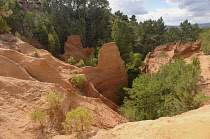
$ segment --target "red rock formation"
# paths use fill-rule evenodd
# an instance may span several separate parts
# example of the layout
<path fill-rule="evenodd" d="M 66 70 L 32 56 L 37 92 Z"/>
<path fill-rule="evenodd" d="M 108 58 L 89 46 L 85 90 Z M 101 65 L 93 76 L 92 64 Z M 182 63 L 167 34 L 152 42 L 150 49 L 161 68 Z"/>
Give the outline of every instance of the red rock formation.
<path fill-rule="evenodd" d="M 147 65 L 144 67 L 140 67 L 140 71 L 141 70 L 144 72 L 149 73 L 153 72 L 157 72 L 160 70 L 160 66 L 163 64 L 169 63 L 172 62 L 175 57 L 179 58 L 183 57 L 184 58 L 188 58 L 196 54 L 197 53 L 199 53 L 201 45 L 201 40 L 197 40 L 196 42 L 190 42 L 186 44 L 182 44 L 181 42 L 175 43 L 177 44 L 171 43 L 169 43 L 165 45 L 156 47 L 153 51 L 148 54 L 144 62 Z"/>
<path fill-rule="evenodd" d="M 81 37 L 76 35 L 73 35 L 69 36 L 64 48 L 65 52 L 62 56 L 61 54 L 61 59 L 62 59 L 66 62 L 68 62 L 68 60 L 70 56 L 74 57 L 74 58 L 77 63 L 80 59 L 85 60 L 87 60 L 92 52 L 94 52 L 94 49 L 92 48 L 83 48 L 81 41 Z"/>
<path fill-rule="evenodd" d="M 177 44 L 169 43 L 167 44 L 162 46 L 158 46 L 155 50 L 147 55 L 147 57 L 144 62 L 146 63 L 146 66 L 140 68 L 141 71 L 147 73 L 157 72 L 160 70 L 160 66 L 163 64 L 165 64 L 173 62 L 174 58 L 179 58 L 183 57 L 185 61 L 189 63 L 191 58 L 194 56 L 198 57 L 200 62 L 201 70 L 201 75 L 203 79 L 202 85 L 199 92 L 206 92 L 206 94 L 210 96 L 210 56 L 208 55 L 204 55 L 200 50 L 202 40 L 198 40 L 195 42 L 190 42 L 186 44 L 182 44 L 181 42 L 175 43 Z M 206 104 L 210 104 L 210 100 L 208 103 L 204 103 Z"/>
<path fill-rule="evenodd" d="M 119 124 L 128 121 L 116 112 L 118 108 L 113 102 L 109 100 L 97 91 L 90 79 L 84 87 L 85 96 L 78 95 L 75 87 L 69 81 L 70 75 L 70 71 L 75 70 L 81 70 L 81 69 L 59 60 L 53 57 L 50 53 L 45 50 L 36 49 L 32 46 L 11 35 L 0 35 L 0 62 L 1 66 L 0 71 L 0 134 L 6 138 L 15 138 L 17 134 L 21 138 L 35 138 L 34 132 L 36 132 L 31 123 L 28 116 L 35 108 L 44 107 L 45 103 L 45 98 L 46 93 L 53 92 L 55 89 L 66 96 L 62 107 L 64 112 L 67 113 L 71 109 L 81 106 L 93 111 L 95 121 L 91 124 L 96 128 L 105 128 L 103 129 L 111 128 Z M 48 131 L 52 130 L 49 125 L 47 125 Z M 97 74 L 93 77 L 97 79 Z M 51 132 L 53 132 L 57 134 L 56 130 Z"/>
<path fill-rule="evenodd" d="M 123 60 L 121 59 L 120 55 L 119 50 L 115 43 L 107 43 L 109 44 L 105 44 L 100 51 L 100 53 L 98 61 L 98 66 L 96 67 L 87 67 L 81 68 L 76 70 L 77 73 L 85 74 L 88 78 L 90 81 L 101 94 L 110 100 L 116 103 L 117 103 L 117 97 L 116 90 L 121 86 L 127 86 L 128 79 L 127 78 L 127 70 L 125 69 L 125 65 Z"/>
<path fill-rule="evenodd" d="M 117 125 L 126 122 L 127 120 L 114 111 L 112 110 L 99 99 L 95 98 L 91 98 L 79 95 L 71 90 L 67 90 L 57 84 L 28 80 L 23 80 L 15 78 L 0 76 L 0 134 L 3 139 L 8 139 L 19 138 L 23 139 L 32 138 L 37 138 L 37 135 L 41 130 L 36 128 L 35 124 L 30 120 L 29 115 L 37 108 L 46 108 L 46 103 L 44 99 L 49 92 L 53 92 L 55 90 L 59 91 L 62 94 L 66 96 L 65 100 L 62 104 L 62 109 L 65 114 L 72 109 L 74 109 L 79 106 L 81 106 L 92 111 L 94 120 L 91 124 L 95 129 L 107 129 L 112 128 Z M 45 126 L 44 131 L 48 131 L 39 135 L 39 138 L 44 138 L 44 134 L 49 137 L 55 135 L 59 135 L 59 133 L 53 128 L 51 124 L 46 123 Z"/>

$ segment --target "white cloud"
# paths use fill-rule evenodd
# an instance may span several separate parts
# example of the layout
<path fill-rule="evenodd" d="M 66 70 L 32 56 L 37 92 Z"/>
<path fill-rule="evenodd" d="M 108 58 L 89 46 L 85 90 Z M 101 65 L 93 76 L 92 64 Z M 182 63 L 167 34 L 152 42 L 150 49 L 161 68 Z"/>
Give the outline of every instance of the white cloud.
<path fill-rule="evenodd" d="M 171 4 L 175 4 L 181 9 L 185 9 L 189 12 L 193 14 L 192 15 L 197 17 L 202 16 L 204 16 L 210 12 L 210 0 L 167 0 L 167 2 Z"/>
<path fill-rule="evenodd" d="M 179 25 L 180 23 L 181 22 L 187 19 L 192 23 L 206 23 L 210 22 L 210 0 L 166 0 L 167 3 L 170 4 L 176 5 L 176 8 L 161 8 L 155 9 L 155 11 L 154 12 L 150 12 L 147 14 L 143 15 L 139 15 L 137 16 L 139 20 L 139 21 L 146 20 L 150 19 L 150 18 L 155 20 L 159 18 L 161 15 L 163 18 L 163 19 L 167 25 Z"/>
<path fill-rule="evenodd" d="M 112 12 L 115 12 L 119 10 L 125 14 L 129 15 L 133 15 L 144 14 L 148 13 L 143 6 L 142 6 L 145 0 L 109 0 L 110 6 L 112 8 Z"/>
<path fill-rule="evenodd" d="M 130 17 L 132 15 L 136 15 L 138 21 L 142 21 L 150 19 L 156 20 L 160 18 L 162 15 L 164 22 L 168 25 L 178 25 L 183 21 L 187 19 L 192 23 L 210 23 L 210 0 L 165 0 L 166 2 L 167 3 L 172 5 L 174 5 L 169 7 L 176 7 L 174 8 L 170 8 L 164 7 L 166 8 L 161 8 L 161 7 L 148 12 L 146 11 L 148 10 L 143 7 L 143 2 L 147 0 L 109 0 L 110 6 L 113 9 L 112 12 L 119 10 Z"/>
<path fill-rule="evenodd" d="M 185 10 L 182 10 L 178 8 L 158 8 L 160 9 L 156 9 L 154 12 L 150 12 L 147 14 L 141 15 L 137 15 L 138 21 L 142 21 L 150 19 L 156 20 L 160 18 L 162 15 L 164 22 L 168 25 L 177 25 L 181 22 L 179 21 L 184 21 L 186 18 L 188 14 L 189 13 Z"/>

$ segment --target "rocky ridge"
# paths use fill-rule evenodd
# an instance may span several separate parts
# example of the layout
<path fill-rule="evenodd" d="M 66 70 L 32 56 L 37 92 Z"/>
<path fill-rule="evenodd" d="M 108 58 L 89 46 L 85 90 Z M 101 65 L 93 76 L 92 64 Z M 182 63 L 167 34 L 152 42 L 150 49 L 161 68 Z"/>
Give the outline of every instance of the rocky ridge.
<path fill-rule="evenodd" d="M 66 113 L 72 109 L 75 109 L 78 105 L 93 111 L 94 122 L 92 123 L 92 127 L 99 129 L 108 129 L 122 123 L 126 122 L 128 121 L 116 112 L 118 107 L 112 101 L 108 99 L 96 88 L 94 83 L 92 83 L 93 76 L 95 77 L 100 71 L 100 74 L 107 73 L 106 76 L 110 76 L 111 79 L 113 75 L 108 75 L 109 68 L 105 69 L 95 70 L 95 74 L 89 75 L 83 74 L 88 77 L 88 81 L 84 87 L 84 94 L 87 96 L 80 96 L 74 86 L 69 82 L 71 71 L 78 72 L 79 75 L 82 69 L 59 60 L 55 58 L 45 50 L 37 49 L 30 45 L 9 34 L 0 35 L 0 63 L 2 66 L 0 70 L 0 133 L 4 139 L 9 138 L 33 138 L 39 136 L 43 138 L 53 136 L 59 134 L 58 132 L 49 125 L 46 125 L 45 133 L 38 133 L 32 122 L 29 118 L 29 114 L 34 111 L 35 108 L 41 108 L 45 106 L 45 95 L 56 90 L 66 96 L 66 97 L 62 105 L 63 112 Z M 109 78 L 109 82 L 113 81 L 113 85 L 110 87 L 113 91 L 114 85 L 125 85 L 124 81 L 119 84 L 115 83 L 118 78 L 115 78 L 111 80 Z M 100 77 L 98 84 L 106 82 L 107 78 Z M 123 64 L 122 59 L 119 66 L 123 69 L 126 67 Z M 124 71 L 125 80 L 126 80 L 127 73 Z M 110 73 L 114 72 L 112 68 L 110 72 Z M 120 56 L 117 60 L 121 60 Z M 119 50 L 115 48 L 117 52 Z M 115 62 L 119 64 L 119 61 Z"/>
<path fill-rule="evenodd" d="M 187 112 L 177 116 L 171 117 L 163 117 L 156 120 L 151 120 L 135 122 L 130 122 L 123 124 L 119 125 L 112 129 L 107 131 L 103 130 L 101 130 L 94 136 L 90 139 L 179 139 L 209 139 L 210 137 L 210 118 L 209 120 L 210 112 L 210 107 L 209 105 L 198 109 Z"/>
<path fill-rule="evenodd" d="M 68 60 L 70 56 L 74 57 L 75 61 L 78 62 L 79 62 L 80 59 L 84 60 L 84 61 L 88 59 L 91 53 L 94 53 L 94 48 L 83 48 L 81 41 L 81 37 L 77 35 L 73 35 L 69 36 L 66 43 L 65 44 L 64 50 L 65 52 L 62 56 L 61 54 L 61 59 L 66 62 L 68 62 Z"/>
<path fill-rule="evenodd" d="M 179 42 L 175 44 L 174 43 L 170 43 L 160 46 L 156 47 L 154 51 L 149 53 L 147 56 L 147 57 L 144 62 L 146 64 L 144 67 L 140 67 L 138 68 L 142 71 L 140 72 L 148 73 L 157 72 L 159 71 L 162 64 L 165 64 L 173 62 L 175 58 L 185 58 L 183 59 L 187 62 L 190 62 L 191 58 L 194 57 L 198 57 L 200 62 L 201 70 L 201 75 L 203 79 L 203 81 L 202 85 L 200 89 L 201 92 L 206 92 L 208 96 L 209 94 L 210 96 L 210 57 L 209 55 L 205 55 L 201 52 L 200 51 L 201 43 L 203 42 L 200 40 L 195 41 L 197 42 L 190 42 L 186 44 Z M 206 104 L 210 104 L 210 101 L 209 103 Z"/>
<path fill-rule="evenodd" d="M 152 138 L 159 139 L 209 139 L 210 137 L 210 118 L 209 120 L 210 112 L 210 107 L 209 102 L 202 104 L 206 105 L 198 109 L 187 112 L 180 115 L 175 116 L 171 117 L 162 117 L 158 119 L 154 120 L 148 120 L 136 122 L 128 122 L 117 126 L 112 129 L 108 130 L 101 130 L 96 133 L 96 135 L 92 136 L 91 139 L 129 139 L 154 139 Z M 173 62 L 175 58 L 179 58 L 183 57 L 186 62 L 190 62 L 190 59 L 194 56 L 198 57 L 200 62 L 201 70 L 201 75 L 203 78 L 203 82 L 200 91 L 204 92 L 208 95 L 210 95 L 210 55 L 205 55 L 199 51 L 201 46 L 201 40 L 197 40 L 199 41 L 183 44 L 180 42 L 175 44 L 173 43 L 169 43 L 165 45 L 159 46 L 152 52 L 148 54 L 145 60 L 146 65 L 140 68 L 142 72 L 149 73 L 156 72 L 160 71 L 160 65 Z"/>

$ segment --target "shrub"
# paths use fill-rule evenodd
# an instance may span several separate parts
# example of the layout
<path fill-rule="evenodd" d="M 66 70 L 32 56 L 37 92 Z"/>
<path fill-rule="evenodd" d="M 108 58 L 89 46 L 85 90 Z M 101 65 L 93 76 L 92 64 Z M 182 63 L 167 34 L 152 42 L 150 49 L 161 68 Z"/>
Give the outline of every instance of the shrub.
<path fill-rule="evenodd" d="M 81 74 L 77 75 L 76 74 L 72 74 L 71 77 L 71 83 L 77 87 L 80 87 L 84 85 L 87 81 L 87 80 L 86 76 Z"/>
<path fill-rule="evenodd" d="M 49 122 L 51 122 L 52 127 L 59 131 L 63 130 L 63 125 L 62 127 L 61 123 L 64 119 L 65 117 L 63 113 L 63 111 L 61 107 L 61 103 L 64 99 L 65 98 L 64 96 L 60 96 L 60 93 L 56 91 L 55 91 L 51 93 L 50 93 L 46 96 L 46 100 L 48 104 L 47 113 L 49 117 Z"/>
<path fill-rule="evenodd" d="M 38 122 L 43 123 L 41 122 L 45 119 L 46 113 L 47 112 L 45 112 L 41 109 L 36 109 L 35 111 L 30 114 L 30 119 L 36 122 Z"/>
<path fill-rule="evenodd" d="M 72 64 L 75 62 L 74 57 L 70 56 L 70 58 L 68 60 L 69 63 Z"/>
<path fill-rule="evenodd" d="M 82 67 L 86 66 L 85 65 L 84 61 L 83 61 L 81 58 L 79 62 L 75 64 L 75 66 Z"/>
<path fill-rule="evenodd" d="M 126 88 L 127 94 L 129 97 L 126 98 L 122 107 L 121 106 L 121 111 L 123 115 L 132 121 L 155 119 L 164 116 L 173 116 L 196 108 L 199 106 L 200 100 L 198 97 L 200 94 L 196 91 L 199 85 L 200 77 L 200 64 L 198 58 L 193 58 L 192 63 L 188 64 L 182 59 L 178 59 L 173 63 L 166 65 L 162 67 L 161 72 L 152 74 L 148 76 L 144 74 L 140 76 L 134 80 L 132 88 Z M 203 97 L 202 100 L 206 100 Z"/>
<path fill-rule="evenodd" d="M 202 43 L 201 50 L 203 51 L 205 55 L 210 55 L 210 38 L 209 40 L 210 36 L 210 28 L 207 28 L 205 32 L 201 34 L 200 35 L 200 39 L 202 39 Z"/>
<path fill-rule="evenodd" d="M 19 32 L 15 32 L 15 36 L 22 40 L 23 41 L 28 43 L 28 41 L 25 36 L 21 36 Z"/>
<path fill-rule="evenodd" d="M 98 63 L 98 59 L 96 58 L 95 57 L 93 53 L 91 53 L 90 57 L 85 63 L 86 66 L 92 66 L 96 67 Z"/>
<path fill-rule="evenodd" d="M 7 23 L 2 17 L 1 15 L 0 18 L 0 33 L 5 33 L 10 31 L 10 29 L 7 24 Z"/>
<path fill-rule="evenodd" d="M 92 113 L 93 112 L 81 107 L 77 107 L 75 110 L 71 110 L 71 111 L 67 113 L 66 118 L 64 122 L 62 124 L 67 131 L 71 133 L 80 133 L 86 131 L 88 131 L 91 123 L 93 120 Z"/>
<path fill-rule="evenodd" d="M 55 91 L 51 93 L 50 93 L 46 96 L 46 100 L 48 103 L 49 108 L 55 109 L 60 107 L 61 103 L 64 99 L 66 97 L 63 96 L 61 97 L 59 92 Z"/>

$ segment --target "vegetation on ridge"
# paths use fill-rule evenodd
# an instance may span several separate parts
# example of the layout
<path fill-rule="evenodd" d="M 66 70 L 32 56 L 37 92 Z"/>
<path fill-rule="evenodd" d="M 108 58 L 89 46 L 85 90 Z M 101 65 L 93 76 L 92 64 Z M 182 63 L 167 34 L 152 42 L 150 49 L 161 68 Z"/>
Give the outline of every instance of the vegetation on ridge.
<path fill-rule="evenodd" d="M 125 88 L 128 97 L 124 101 L 124 105 L 120 108 L 123 115 L 132 121 L 154 119 L 165 116 L 173 116 L 197 108 L 201 102 L 201 98 L 203 98 L 203 101 L 208 98 L 200 95 L 197 91 L 201 77 L 200 76 L 200 65 L 198 57 L 193 57 L 192 61 L 189 65 L 182 59 L 176 59 L 175 62 L 168 65 L 163 66 L 161 72 L 151 74 L 150 76 L 143 74 L 134 80 L 132 88 Z"/>
<path fill-rule="evenodd" d="M 83 47 L 95 47 L 97 51 L 105 42 L 115 41 L 119 48 L 121 56 L 125 63 L 128 72 L 129 86 L 124 91 L 122 88 L 118 91 L 122 92 L 120 98 L 122 106 L 121 110 L 124 115 L 132 121 L 147 119 L 154 119 L 163 116 L 171 116 L 177 114 L 196 108 L 200 101 L 198 97 L 197 87 L 200 80 L 200 68 L 198 59 L 194 58 L 191 64 L 187 64 L 182 59 L 178 59 L 173 63 L 163 66 L 161 72 L 149 75 L 139 75 L 139 66 L 144 65 L 143 61 L 147 54 L 152 51 L 158 46 L 170 42 L 176 42 L 181 41 L 185 43 L 191 41 L 196 41 L 200 37 L 203 41 L 201 50 L 206 54 L 210 54 L 209 38 L 210 28 L 200 29 L 197 23 L 193 25 L 187 20 L 180 23 L 179 27 L 166 28 L 163 18 L 161 17 L 157 20 L 147 20 L 143 22 L 138 22 L 134 14 L 130 18 L 118 10 L 112 15 L 108 0 L 95 1 L 89 0 L 85 0 L 81 1 L 77 0 L 41 0 L 41 7 L 34 13 L 29 9 L 23 10 L 23 5 L 20 4 L 18 0 L 0 0 L 0 33 L 6 33 L 10 31 L 21 39 L 27 42 L 27 37 L 34 38 L 46 46 L 46 49 L 55 56 L 63 53 L 64 49 L 64 45 L 69 35 L 81 35 Z M 60 119 L 65 119 L 58 114 L 61 110 L 60 106 L 63 99 L 58 94 L 58 92 L 53 92 L 47 96 L 47 101 L 49 105 L 46 112 L 51 115 L 51 119 L 61 127 L 61 123 Z M 71 82 L 80 89 L 84 86 L 88 79 L 83 75 L 72 75 Z M 86 61 L 81 60 L 74 65 L 80 67 L 87 65 L 97 66 L 97 52 Z M 31 119 L 37 121 L 44 117 L 43 111 L 38 109 L 32 114 Z M 71 65 L 75 62 L 74 58 L 70 57 L 68 61 Z M 166 56 L 163 51 L 160 55 Z M 200 99 L 206 97 L 199 96 Z M 68 119 L 65 120 L 70 123 Z"/>

